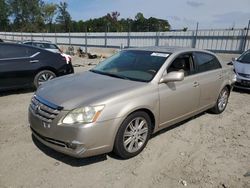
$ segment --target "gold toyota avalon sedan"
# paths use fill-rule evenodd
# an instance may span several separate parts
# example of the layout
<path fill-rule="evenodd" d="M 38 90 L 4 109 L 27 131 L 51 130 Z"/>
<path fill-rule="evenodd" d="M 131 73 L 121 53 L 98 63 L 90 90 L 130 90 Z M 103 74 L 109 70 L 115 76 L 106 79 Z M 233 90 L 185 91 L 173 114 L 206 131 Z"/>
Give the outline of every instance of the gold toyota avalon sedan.
<path fill-rule="evenodd" d="M 141 48 L 126 49 L 117 53 L 90 70 L 80 74 L 74 74 L 54 79 L 41 85 L 32 98 L 29 108 L 29 121 L 33 135 L 41 142 L 51 148 L 65 154 L 79 158 L 92 156 L 113 151 L 119 156 L 126 159 L 136 156 L 144 149 L 151 135 L 160 130 L 207 110 L 217 114 L 222 113 L 226 107 L 235 76 L 231 67 L 223 64 L 215 54 L 204 50 L 162 47 Z"/>

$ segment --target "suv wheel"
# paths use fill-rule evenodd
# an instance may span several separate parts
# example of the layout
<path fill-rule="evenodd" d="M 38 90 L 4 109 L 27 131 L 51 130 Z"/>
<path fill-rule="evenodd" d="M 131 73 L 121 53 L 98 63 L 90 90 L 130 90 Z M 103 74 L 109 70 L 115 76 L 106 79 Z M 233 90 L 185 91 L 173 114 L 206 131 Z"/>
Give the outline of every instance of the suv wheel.
<path fill-rule="evenodd" d="M 43 70 L 43 71 L 38 72 L 35 77 L 34 80 L 34 84 L 37 89 L 41 84 L 42 84 L 47 81 L 52 79 L 56 77 L 55 73 L 54 73 L 51 71 L 47 70 Z"/>
<path fill-rule="evenodd" d="M 147 143 L 150 136 L 151 130 L 151 122 L 150 118 L 147 113 L 140 111 L 138 111 L 128 116 L 124 121 L 120 127 L 117 134 L 115 141 L 114 148 L 114 152 L 119 156 L 122 158 L 127 159 L 133 157 L 137 155 L 143 150 Z"/>

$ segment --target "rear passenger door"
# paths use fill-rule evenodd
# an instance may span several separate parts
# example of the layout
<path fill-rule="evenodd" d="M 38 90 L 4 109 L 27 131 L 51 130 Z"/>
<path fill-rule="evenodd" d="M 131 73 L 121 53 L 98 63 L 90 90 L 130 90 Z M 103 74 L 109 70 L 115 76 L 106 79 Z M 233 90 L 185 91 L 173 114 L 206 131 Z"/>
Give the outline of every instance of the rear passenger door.
<path fill-rule="evenodd" d="M 201 93 L 200 98 L 200 102 L 199 107 L 201 108 L 205 108 L 210 105 L 214 103 L 217 99 L 220 91 L 219 91 L 221 86 L 223 82 L 222 72 L 222 68 L 220 63 L 216 56 L 213 55 L 208 53 L 202 52 L 195 52 L 194 54 L 195 70 L 198 81 L 200 88 Z"/>
<path fill-rule="evenodd" d="M 32 81 L 31 75 L 33 74 L 31 70 L 32 59 L 30 58 L 35 52 L 31 49 L 27 47 L 19 45 L 6 44 L 0 46 L 0 87 L 3 88 L 8 88 L 15 87 L 28 84 Z"/>

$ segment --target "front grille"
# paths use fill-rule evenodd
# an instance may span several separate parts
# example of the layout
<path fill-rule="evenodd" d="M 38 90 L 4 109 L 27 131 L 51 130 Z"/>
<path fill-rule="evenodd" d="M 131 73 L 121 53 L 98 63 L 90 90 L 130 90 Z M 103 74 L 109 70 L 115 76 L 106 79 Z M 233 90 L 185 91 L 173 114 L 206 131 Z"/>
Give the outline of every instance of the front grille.
<path fill-rule="evenodd" d="M 250 78 L 250 74 L 237 73 L 239 74 L 239 75 L 246 78 Z"/>
<path fill-rule="evenodd" d="M 33 97 L 31 100 L 30 108 L 29 108 L 32 113 L 40 119 L 45 122 L 50 123 L 51 123 L 54 118 L 59 114 L 62 107 L 58 106 L 55 105 L 45 101 L 46 100 L 40 99 L 38 98 L 40 97 L 34 96 Z"/>

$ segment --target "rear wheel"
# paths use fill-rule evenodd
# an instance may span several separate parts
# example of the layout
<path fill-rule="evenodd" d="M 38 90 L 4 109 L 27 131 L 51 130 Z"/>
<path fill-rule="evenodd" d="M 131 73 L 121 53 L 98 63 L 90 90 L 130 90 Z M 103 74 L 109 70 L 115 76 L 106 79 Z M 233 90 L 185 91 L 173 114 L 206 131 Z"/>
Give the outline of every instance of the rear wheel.
<path fill-rule="evenodd" d="M 143 150 L 147 143 L 150 136 L 151 130 L 151 122 L 150 118 L 147 113 L 140 111 L 139 111 L 130 115 L 126 118 L 122 124 L 119 129 L 115 140 L 114 151 L 116 154 L 122 158 L 127 159 L 133 157 L 137 155 Z"/>
<path fill-rule="evenodd" d="M 34 80 L 34 84 L 37 89 L 41 84 L 42 84 L 56 77 L 55 73 L 49 70 L 44 70 L 39 72 L 38 72 L 35 77 Z"/>
<path fill-rule="evenodd" d="M 228 88 L 226 87 L 224 87 L 221 91 L 217 100 L 216 104 L 211 110 L 213 113 L 218 114 L 222 113 L 225 109 L 227 105 L 229 96 L 230 93 Z"/>

